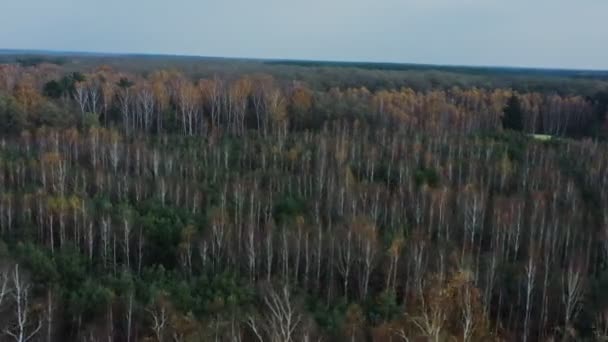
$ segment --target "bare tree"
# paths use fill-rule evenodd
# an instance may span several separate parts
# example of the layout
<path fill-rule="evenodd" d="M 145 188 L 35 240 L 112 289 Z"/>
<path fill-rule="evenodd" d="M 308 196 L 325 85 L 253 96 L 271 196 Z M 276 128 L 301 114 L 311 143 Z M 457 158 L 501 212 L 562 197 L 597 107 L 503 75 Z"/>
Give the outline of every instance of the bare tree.
<path fill-rule="evenodd" d="M 87 93 L 86 97 L 88 101 L 88 105 L 89 109 L 92 113 L 98 114 L 97 110 L 97 106 L 99 102 L 101 95 L 101 90 L 100 83 L 96 78 L 86 82 Z"/>
<path fill-rule="evenodd" d="M 562 296 L 562 301 L 565 307 L 564 316 L 565 334 L 570 328 L 572 320 L 576 317 L 581 308 L 580 305 L 584 292 L 583 283 L 583 275 L 580 269 L 571 262 L 566 271 L 562 276 L 563 289 Z"/>
<path fill-rule="evenodd" d="M 167 326 L 169 319 L 169 314 L 167 308 L 167 304 L 166 299 L 164 295 L 160 295 L 157 299 L 155 304 L 145 310 L 151 315 L 152 321 L 152 329 L 158 342 L 162 342 L 164 340 L 165 330 Z"/>
<path fill-rule="evenodd" d="M 264 342 L 263 333 L 257 322 L 253 316 L 249 316 L 247 319 L 247 324 L 256 337 L 260 342 Z"/>
<path fill-rule="evenodd" d="M 10 294 L 11 291 L 9 287 L 9 275 L 7 270 L 4 270 L 0 271 L 0 308 L 2 307 L 3 301 L 5 296 L 9 294 Z"/>
<path fill-rule="evenodd" d="M 127 342 L 130 342 L 132 338 L 132 334 L 133 312 L 133 302 L 134 298 L 133 290 L 129 290 L 129 291 L 125 316 L 126 322 L 126 338 Z"/>
<path fill-rule="evenodd" d="M 294 341 L 294 333 L 299 326 L 302 320 L 302 316 L 297 311 L 289 288 L 286 284 L 279 289 L 270 288 L 263 299 L 268 313 L 264 314 L 266 328 L 271 341 L 276 342 L 287 342 Z"/>
<path fill-rule="evenodd" d="M 414 317 L 411 320 L 424 334 L 436 342 L 440 341 L 440 334 L 446 321 L 446 313 L 444 307 L 436 294 L 433 294 L 427 298 L 423 295 L 421 297 L 421 315 Z"/>
<path fill-rule="evenodd" d="M 536 256 L 531 246 L 530 250 L 530 254 L 527 263 L 525 267 L 525 280 L 526 286 L 525 299 L 526 297 L 525 310 L 524 324 L 523 341 L 525 342 L 528 340 L 530 321 L 532 306 L 532 297 L 535 285 L 535 281 L 537 265 Z"/>
<path fill-rule="evenodd" d="M 593 329 L 594 335 L 597 341 L 608 341 L 608 310 L 603 310 L 596 314 L 596 317 L 593 325 Z"/>
<path fill-rule="evenodd" d="M 29 306 L 30 292 L 29 294 L 30 286 L 19 273 L 19 265 L 16 265 L 13 272 L 12 281 L 13 289 L 10 294 L 13 296 L 15 307 L 15 318 L 16 322 L 11 326 L 5 328 L 5 333 L 11 337 L 17 342 L 26 342 L 33 338 L 38 333 L 42 326 L 42 319 L 36 319 L 32 320 L 31 314 L 33 313 Z"/>
<path fill-rule="evenodd" d="M 349 277 L 350 277 L 351 266 L 354 258 L 353 254 L 352 241 L 352 230 L 350 227 L 346 227 L 346 233 L 345 241 L 338 246 L 339 250 L 339 256 L 338 269 L 343 278 L 343 285 L 344 297 L 348 298 Z"/>
<path fill-rule="evenodd" d="M 360 268 L 359 273 L 361 299 L 365 300 L 367 297 L 369 289 L 370 278 L 375 266 L 377 250 L 377 230 L 375 226 L 372 222 L 364 222 L 356 223 L 355 222 L 356 244 L 359 268 Z"/>
<path fill-rule="evenodd" d="M 118 96 L 120 112 L 121 112 L 122 116 L 123 123 L 126 134 L 130 133 L 129 125 L 132 113 L 132 107 L 133 97 L 130 91 L 128 82 L 124 82 L 125 84 L 122 88 L 121 86 L 118 92 L 117 91 Z"/>
<path fill-rule="evenodd" d="M 155 102 L 154 101 L 154 94 L 152 89 L 148 84 L 144 83 L 140 88 L 136 96 L 137 109 L 139 126 L 146 132 L 150 129 L 152 122 L 152 114 L 153 116 Z"/>
<path fill-rule="evenodd" d="M 79 106 L 81 114 L 81 117 L 84 118 L 84 116 L 86 108 L 88 101 L 88 97 L 89 95 L 87 91 L 86 85 L 82 82 L 76 82 L 74 90 L 75 90 L 73 95 Z"/>

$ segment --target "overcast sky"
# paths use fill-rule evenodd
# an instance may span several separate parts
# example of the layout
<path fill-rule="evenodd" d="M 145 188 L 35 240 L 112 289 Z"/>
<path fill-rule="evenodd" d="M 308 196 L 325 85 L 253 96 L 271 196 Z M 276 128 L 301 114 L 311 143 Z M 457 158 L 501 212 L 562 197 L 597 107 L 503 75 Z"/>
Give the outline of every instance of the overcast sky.
<path fill-rule="evenodd" d="M 2 0 L 0 15 L 0 48 L 69 50 L 74 51 L 150 53 L 237 57 L 429 63 L 434 64 L 522 66 L 597 69 L 608 69 L 608 0 L 206 0 Z"/>

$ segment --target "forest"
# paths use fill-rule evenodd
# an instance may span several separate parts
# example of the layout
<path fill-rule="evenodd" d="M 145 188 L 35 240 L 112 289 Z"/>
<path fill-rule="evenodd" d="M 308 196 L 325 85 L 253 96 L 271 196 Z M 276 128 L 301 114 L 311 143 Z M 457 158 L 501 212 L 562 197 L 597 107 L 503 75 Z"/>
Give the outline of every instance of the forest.
<path fill-rule="evenodd" d="M 510 70 L 283 61 L 201 60 L 183 57 L 1 56 L 0 72 L 0 341 L 274 341 L 608 341 L 608 77 L 605 73 Z"/>

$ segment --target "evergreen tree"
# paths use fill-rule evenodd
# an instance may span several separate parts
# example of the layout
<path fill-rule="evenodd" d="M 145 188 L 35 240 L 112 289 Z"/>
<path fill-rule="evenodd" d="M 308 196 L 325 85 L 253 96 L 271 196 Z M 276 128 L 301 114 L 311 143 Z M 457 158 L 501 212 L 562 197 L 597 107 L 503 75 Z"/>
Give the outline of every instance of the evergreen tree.
<path fill-rule="evenodd" d="M 502 120 L 503 128 L 516 131 L 522 131 L 524 127 L 523 120 L 523 114 L 519 100 L 516 95 L 512 95 L 509 99 L 506 106 L 505 106 L 503 118 Z"/>
<path fill-rule="evenodd" d="M 606 121 L 608 112 L 608 91 L 604 91 L 602 92 L 598 92 L 592 99 L 595 104 L 595 107 L 598 119 L 600 123 L 601 124 L 602 124 Z"/>

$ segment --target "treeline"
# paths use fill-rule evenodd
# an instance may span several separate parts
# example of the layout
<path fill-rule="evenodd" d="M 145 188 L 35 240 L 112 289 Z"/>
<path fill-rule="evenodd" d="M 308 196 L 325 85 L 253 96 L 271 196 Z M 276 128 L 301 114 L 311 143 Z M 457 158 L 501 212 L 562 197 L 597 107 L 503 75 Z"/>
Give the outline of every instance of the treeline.
<path fill-rule="evenodd" d="M 64 74 L 59 69 L 2 67 L 2 114 L 13 119 L 0 143 L 0 319 L 3 337 L 10 340 L 79 341 L 308 341 L 312 340 L 409 341 L 418 339 L 471 341 L 604 340 L 608 337 L 608 262 L 608 146 L 592 139 L 539 141 L 522 133 L 502 131 L 504 113 L 520 108 L 525 132 L 580 136 L 601 122 L 599 103 L 582 97 L 516 93 L 509 90 L 454 89 L 447 91 L 416 92 L 408 89 L 372 92 L 365 89 L 314 91 L 299 83 L 282 83 L 267 76 L 194 80 L 163 70 L 147 77 L 118 74 L 104 67 L 94 74 Z"/>
<path fill-rule="evenodd" d="M 489 90 L 456 88 L 421 92 L 405 88 L 372 92 L 364 87 L 315 91 L 298 82 L 281 82 L 269 75 L 255 74 L 232 79 L 213 78 L 193 80 L 175 71 L 156 71 L 145 77 L 115 72 L 107 67 L 101 67 L 91 74 L 72 73 L 63 75 L 57 66 L 45 64 L 36 67 L 24 68 L 14 65 L 4 65 L 0 70 L 0 90 L 4 94 L 0 100 L 0 114 L 3 118 L 2 131 L 18 133 L 21 129 L 38 127 L 42 125 L 60 127 L 97 125 L 119 127 L 128 135 L 135 132 L 159 134 L 207 135 L 214 130 L 240 135 L 251 128 L 266 134 L 271 130 L 296 131 L 307 129 L 317 129 L 328 120 L 360 120 L 374 127 L 403 124 L 414 125 L 425 130 L 455 129 L 464 134 L 480 130 L 492 131 L 500 128 L 505 105 L 510 98 L 516 98 L 522 111 L 524 132 L 564 136 L 597 136 L 604 133 L 608 100 L 607 93 L 599 93 L 594 97 L 533 93 L 519 93 L 504 89 Z"/>
<path fill-rule="evenodd" d="M 66 53 L 62 54 L 24 53 L 19 54 L 16 50 L 13 54 L 0 54 L 0 63 L 14 63 L 26 66 L 57 64 L 67 72 L 89 73 L 102 65 L 106 65 L 117 71 L 142 75 L 148 75 L 161 69 L 177 70 L 193 79 L 212 78 L 216 75 L 225 79 L 233 79 L 245 74 L 265 73 L 285 82 L 296 80 L 305 83 L 314 91 L 327 91 L 332 88 L 354 88 L 365 87 L 371 91 L 407 88 L 423 92 L 431 90 L 448 90 L 454 87 L 491 90 L 499 88 L 509 88 L 521 93 L 537 92 L 547 94 L 593 96 L 608 89 L 608 79 L 606 71 L 580 70 L 563 70 L 487 67 L 469 67 L 381 63 L 364 63 L 234 59 L 190 56 L 86 54 Z"/>

